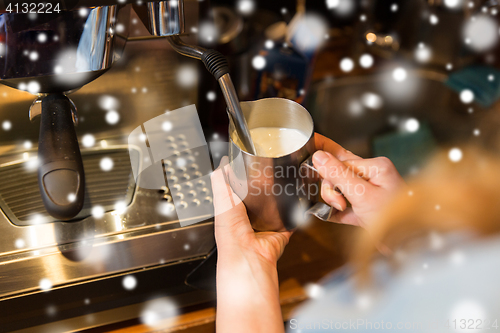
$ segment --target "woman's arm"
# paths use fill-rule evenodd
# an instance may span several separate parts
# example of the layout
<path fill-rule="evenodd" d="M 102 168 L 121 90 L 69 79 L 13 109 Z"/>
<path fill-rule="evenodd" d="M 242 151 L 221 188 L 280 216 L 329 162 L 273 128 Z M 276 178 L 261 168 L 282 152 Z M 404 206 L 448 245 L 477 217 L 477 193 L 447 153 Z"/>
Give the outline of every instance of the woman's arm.
<path fill-rule="evenodd" d="M 279 300 L 279 290 L 277 270 L 275 265 L 261 263 L 259 259 L 242 253 L 238 253 L 228 257 L 220 256 L 217 266 L 217 304 L 216 327 L 218 333 L 231 332 L 285 332 Z"/>
<path fill-rule="evenodd" d="M 218 333 L 233 332 L 284 332 L 284 328 L 279 299 L 279 289 L 276 263 L 288 242 L 291 232 L 263 232 L 255 233 L 251 227 L 244 205 L 241 201 L 233 192 L 228 184 L 225 169 L 227 162 L 227 158 L 221 162 L 221 166 L 212 175 L 212 185 L 214 194 L 215 216 L 215 235 L 218 248 L 217 277 L 217 303 L 216 326 Z"/>

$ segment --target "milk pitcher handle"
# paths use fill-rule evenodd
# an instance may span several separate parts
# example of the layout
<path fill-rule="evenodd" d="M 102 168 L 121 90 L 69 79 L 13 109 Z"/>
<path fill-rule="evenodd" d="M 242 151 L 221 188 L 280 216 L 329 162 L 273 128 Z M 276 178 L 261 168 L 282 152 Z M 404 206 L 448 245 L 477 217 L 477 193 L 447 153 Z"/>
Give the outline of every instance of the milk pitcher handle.
<path fill-rule="evenodd" d="M 321 178 L 320 174 L 314 166 L 312 160 L 313 156 L 312 155 L 300 164 L 300 174 L 302 178 L 302 186 L 308 187 L 308 184 L 317 183 Z M 313 201 L 309 209 L 304 213 L 308 215 L 313 215 L 319 219 L 323 221 L 329 221 L 331 215 L 337 211 L 337 210 L 327 204 L 320 202 Z M 320 191 L 319 187 L 317 191 Z"/>

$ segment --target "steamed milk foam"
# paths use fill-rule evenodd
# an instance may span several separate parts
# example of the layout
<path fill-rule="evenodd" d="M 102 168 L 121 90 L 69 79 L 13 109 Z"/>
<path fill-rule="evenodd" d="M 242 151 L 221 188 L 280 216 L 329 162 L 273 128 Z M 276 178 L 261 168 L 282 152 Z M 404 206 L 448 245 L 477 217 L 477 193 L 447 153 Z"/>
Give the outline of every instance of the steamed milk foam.
<path fill-rule="evenodd" d="M 274 127 L 260 127 L 249 130 L 256 150 L 257 156 L 266 157 L 280 157 L 291 153 L 297 150 L 307 143 L 309 137 L 299 130 L 295 129 Z"/>

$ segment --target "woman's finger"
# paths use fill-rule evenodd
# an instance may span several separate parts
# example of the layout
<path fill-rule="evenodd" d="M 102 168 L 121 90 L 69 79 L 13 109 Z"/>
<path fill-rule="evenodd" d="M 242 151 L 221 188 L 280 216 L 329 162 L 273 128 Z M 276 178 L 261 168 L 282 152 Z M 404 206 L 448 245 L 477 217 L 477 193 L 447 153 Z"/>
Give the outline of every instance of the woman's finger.
<path fill-rule="evenodd" d="M 227 177 L 227 169 L 230 167 L 226 156 L 221 161 L 220 166 L 211 175 L 212 188 L 214 200 L 215 220 L 215 225 L 216 231 L 222 227 L 230 227 L 233 229 L 240 226 L 246 230 L 251 231 L 252 229 L 249 223 L 245 208 L 240 198 L 234 193 L 229 184 Z"/>
<path fill-rule="evenodd" d="M 317 133 L 315 133 L 315 146 L 317 150 L 321 150 L 329 152 L 331 154 L 341 161 L 357 159 L 361 159 L 362 158 L 345 149 L 341 146 L 332 140 L 328 138 Z"/>
<path fill-rule="evenodd" d="M 321 187 L 321 196 L 326 203 L 338 210 L 341 211 L 345 210 L 347 206 L 347 203 L 343 195 L 336 190 L 331 182 L 327 180 L 323 180 Z"/>
<path fill-rule="evenodd" d="M 358 177 L 355 172 L 344 164 L 338 159 L 327 152 L 321 151 L 317 151 L 313 156 L 313 162 L 315 167 L 322 178 L 328 180 L 334 187 L 334 189 L 338 189 L 353 205 L 362 203 L 362 200 L 373 191 L 373 185 L 362 178 Z"/>
<path fill-rule="evenodd" d="M 353 169 L 354 173 L 359 177 L 361 177 L 373 184 L 385 188 L 392 188 L 399 185 L 404 182 L 393 163 L 387 157 L 376 157 L 378 158 L 364 159 L 345 160 L 343 163 Z"/>
<path fill-rule="evenodd" d="M 227 178 L 227 174 L 224 169 L 228 166 L 227 160 L 228 161 L 227 157 L 223 157 L 219 166 L 211 175 L 212 188 L 214 197 L 214 207 L 216 216 L 221 214 L 235 207 L 235 206 L 242 201 L 235 195 L 230 186 Z"/>
<path fill-rule="evenodd" d="M 354 212 L 352 208 L 349 207 L 343 211 L 339 211 L 334 214 L 332 214 L 329 220 L 331 222 L 356 226 L 365 227 L 361 222 L 358 217 Z"/>

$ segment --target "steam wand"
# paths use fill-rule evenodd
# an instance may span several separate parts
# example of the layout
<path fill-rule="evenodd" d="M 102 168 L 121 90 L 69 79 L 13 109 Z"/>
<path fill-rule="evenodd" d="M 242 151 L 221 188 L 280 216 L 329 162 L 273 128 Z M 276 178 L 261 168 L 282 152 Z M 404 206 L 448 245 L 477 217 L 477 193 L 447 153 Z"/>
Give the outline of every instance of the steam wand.
<path fill-rule="evenodd" d="M 166 37 L 175 51 L 185 56 L 201 60 L 210 73 L 214 76 L 219 83 L 227 106 L 230 117 L 236 129 L 237 133 L 247 152 L 256 155 L 256 151 L 244 116 L 233 84 L 229 72 L 229 67 L 226 58 L 219 52 L 215 50 L 208 50 L 198 46 L 189 45 L 183 42 L 178 35 Z"/>

